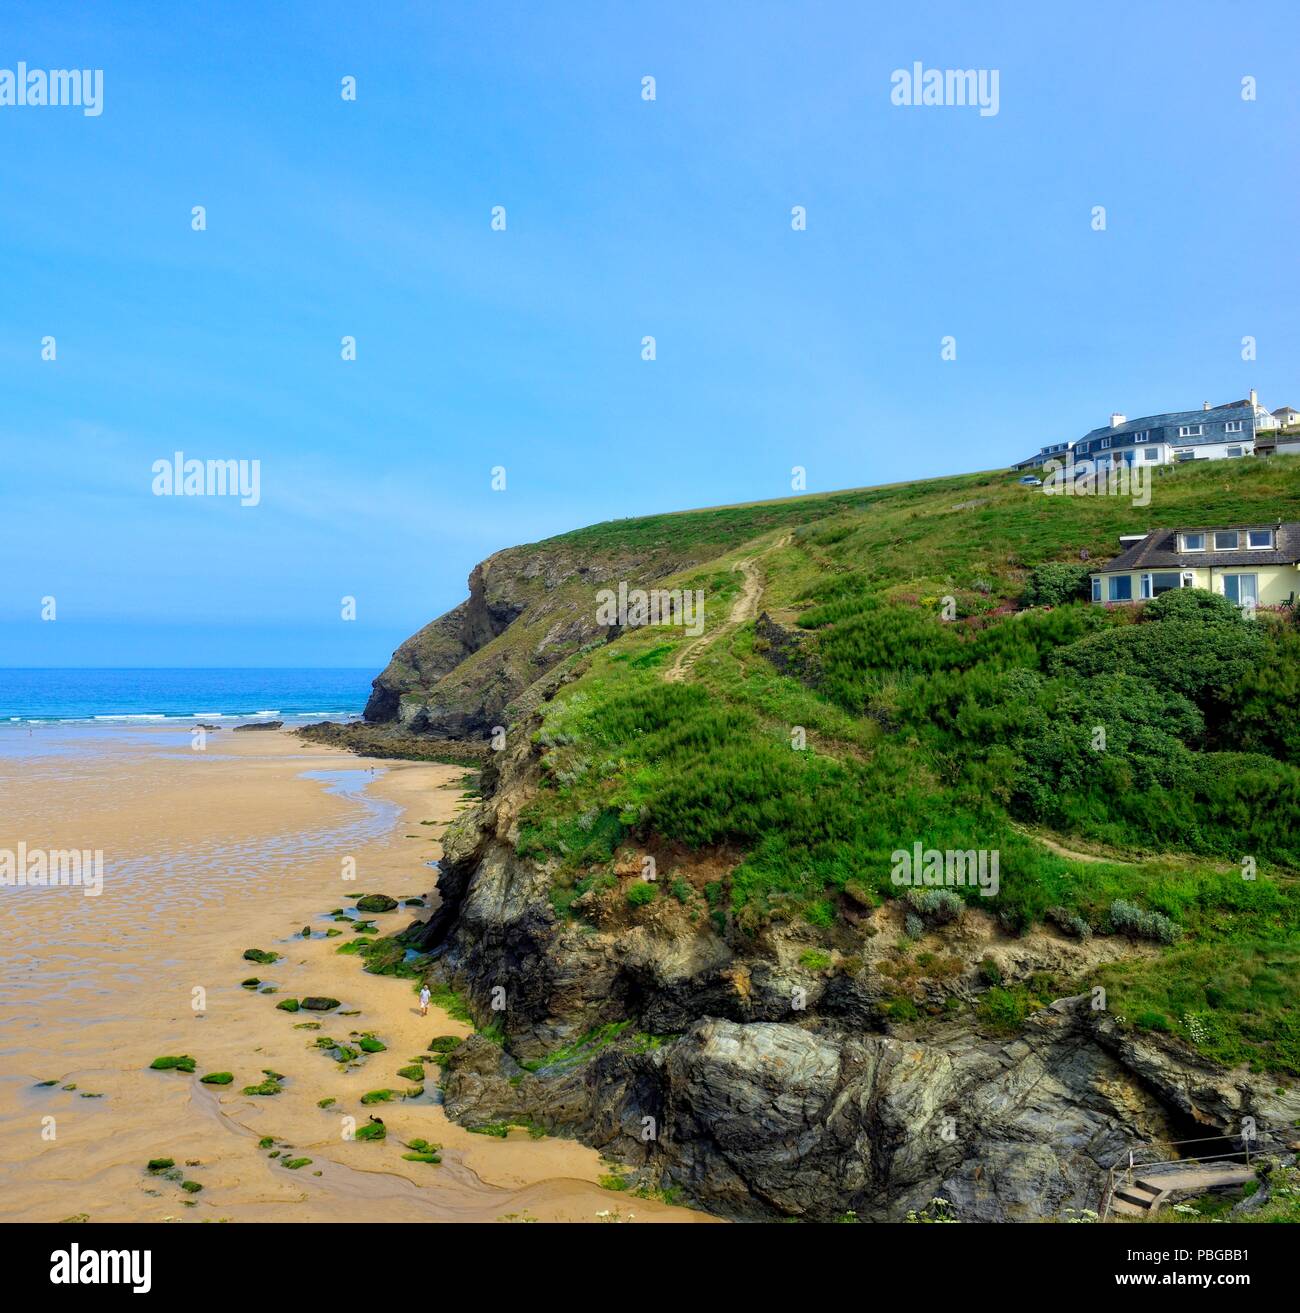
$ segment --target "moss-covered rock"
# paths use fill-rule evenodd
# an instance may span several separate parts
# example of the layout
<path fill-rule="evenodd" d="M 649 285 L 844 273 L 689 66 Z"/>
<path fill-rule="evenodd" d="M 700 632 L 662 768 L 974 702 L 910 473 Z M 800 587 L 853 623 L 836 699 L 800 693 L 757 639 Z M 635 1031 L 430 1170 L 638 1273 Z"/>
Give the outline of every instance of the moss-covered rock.
<path fill-rule="evenodd" d="M 298 1012 L 300 1006 L 298 1000 L 293 998 L 289 998 L 276 1003 L 277 1010 L 281 1010 L 292 1013 Z"/>
<path fill-rule="evenodd" d="M 360 1101 L 363 1106 L 368 1106 L 379 1103 L 390 1102 L 396 1097 L 397 1092 L 387 1088 L 370 1091 L 362 1095 Z"/>
<path fill-rule="evenodd" d="M 192 1074 L 196 1068 L 196 1060 L 188 1055 L 181 1055 L 177 1056 L 161 1056 L 154 1059 L 149 1066 L 154 1070 L 176 1070 Z"/>
<path fill-rule="evenodd" d="M 262 965 L 270 965 L 280 960 L 280 954 L 256 948 L 245 949 L 242 956 L 246 960 Z"/>
<path fill-rule="evenodd" d="M 389 912 L 396 909 L 398 905 L 397 900 L 382 894 L 367 894 L 358 899 L 355 905 L 357 910 L 368 914 Z"/>
<path fill-rule="evenodd" d="M 309 996 L 301 999 L 301 1008 L 311 1011 L 332 1011 L 340 1006 L 340 1000 L 326 996 Z"/>
<path fill-rule="evenodd" d="M 203 1188 L 202 1184 L 192 1180 L 183 1180 L 180 1187 L 187 1192 L 192 1194 L 200 1192 Z"/>
<path fill-rule="evenodd" d="M 147 1170 L 152 1173 L 159 1173 L 174 1167 L 174 1159 L 167 1157 L 151 1158 L 147 1164 Z"/>
<path fill-rule="evenodd" d="M 282 1091 L 282 1078 L 269 1077 L 258 1085 L 250 1085 L 243 1088 L 241 1094 L 248 1096 L 262 1096 L 267 1097 L 277 1095 Z"/>
<path fill-rule="evenodd" d="M 412 1064 L 399 1069 L 397 1073 L 398 1076 L 416 1083 L 421 1083 L 424 1079 L 424 1068 L 422 1064 Z"/>
<path fill-rule="evenodd" d="M 322 1036 L 317 1038 L 315 1046 L 326 1052 L 337 1062 L 341 1064 L 351 1061 L 359 1057 L 359 1051 L 355 1048 L 337 1041 L 329 1037 Z"/>
<path fill-rule="evenodd" d="M 231 1084 L 233 1080 L 233 1074 L 229 1072 L 217 1072 L 210 1073 L 200 1078 L 202 1083 L 222 1086 Z"/>
<path fill-rule="evenodd" d="M 436 1053 L 449 1053 L 461 1045 L 463 1041 L 461 1037 L 451 1036 L 440 1036 L 432 1039 L 428 1046 L 429 1051 Z"/>
<path fill-rule="evenodd" d="M 365 1141 L 383 1141 L 386 1137 L 386 1129 L 382 1121 L 375 1121 L 358 1128 L 355 1132 L 355 1139 Z"/>
<path fill-rule="evenodd" d="M 370 1032 L 361 1034 L 357 1042 L 361 1050 L 367 1053 L 374 1053 L 386 1051 L 387 1046 Z"/>
<path fill-rule="evenodd" d="M 305 1157 L 285 1159 L 282 1165 L 287 1169 L 292 1170 L 297 1170 L 303 1167 L 311 1164 L 313 1160 Z"/>

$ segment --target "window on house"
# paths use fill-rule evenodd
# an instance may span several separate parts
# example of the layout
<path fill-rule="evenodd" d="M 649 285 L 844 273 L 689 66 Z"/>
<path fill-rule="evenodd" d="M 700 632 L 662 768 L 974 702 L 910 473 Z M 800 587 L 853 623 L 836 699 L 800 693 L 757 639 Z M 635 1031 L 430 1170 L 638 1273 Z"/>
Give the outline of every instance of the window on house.
<path fill-rule="evenodd" d="M 1144 450 L 1144 459 L 1149 462 L 1156 462 L 1159 458 L 1159 449 L 1156 447 L 1149 447 Z"/>
<path fill-rule="evenodd" d="M 1178 589 L 1180 585 L 1180 575 L 1176 572 L 1159 572 L 1151 574 L 1151 595 L 1157 597 L 1166 592 Z"/>
<path fill-rule="evenodd" d="M 1226 421 L 1225 426 L 1225 433 L 1241 433 L 1243 430 L 1243 421 Z"/>
<path fill-rule="evenodd" d="M 1093 576 L 1091 581 L 1092 599 L 1094 603 L 1101 601 L 1102 592 L 1100 576 Z"/>
<path fill-rule="evenodd" d="M 1102 448 L 1109 448 L 1111 444 L 1111 438 L 1102 438 L 1100 444 Z"/>
<path fill-rule="evenodd" d="M 1226 448 L 1226 457 L 1230 458 L 1241 457 L 1242 455 L 1242 448 L 1239 446 L 1233 446 Z"/>
<path fill-rule="evenodd" d="M 1179 438 L 1202 436 L 1203 432 L 1203 424 L 1179 426 Z"/>
<path fill-rule="evenodd" d="M 1274 546 L 1274 531 L 1270 529 L 1250 530 L 1247 535 L 1247 548 L 1266 549 Z"/>
<path fill-rule="evenodd" d="M 1133 436 L 1135 442 L 1142 442 L 1148 440 L 1150 436 L 1150 430 L 1141 431 L 1135 432 Z"/>
<path fill-rule="evenodd" d="M 1257 578 L 1256 574 L 1225 574 L 1223 578 L 1224 582 L 1224 595 L 1231 601 L 1242 607 L 1255 607 L 1258 603 Z"/>
<path fill-rule="evenodd" d="M 1215 551 L 1227 551 L 1236 550 L 1239 544 L 1239 535 L 1237 531 L 1216 531 L 1213 536 Z"/>
<path fill-rule="evenodd" d="M 1108 580 L 1108 600 L 1112 602 L 1132 601 L 1132 578 L 1127 575 L 1111 576 Z"/>
<path fill-rule="evenodd" d="M 1190 460 L 1194 459 L 1194 453 L 1190 451 L 1178 451 L 1176 454 L 1176 460 L 1180 462 L 1190 461 Z"/>
<path fill-rule="evenodd" d="M 1186 552 L 1201 551 L 1205 550 L 1205 533 L 1186 533 L 1182 535 L 1182 550 Z"/>

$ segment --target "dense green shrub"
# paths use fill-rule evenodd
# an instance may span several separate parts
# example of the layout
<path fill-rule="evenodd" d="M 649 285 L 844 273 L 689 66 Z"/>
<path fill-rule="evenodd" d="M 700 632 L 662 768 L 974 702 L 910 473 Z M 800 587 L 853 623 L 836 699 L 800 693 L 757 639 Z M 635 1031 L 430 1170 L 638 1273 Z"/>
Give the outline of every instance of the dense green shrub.
<path fill-rule="evenodd" d="M 1092 634 L 1062 649 L 1051 664 L 1053 671 L 1075 678 L 1113 671 L 1131 674 L 1162 688 L 1183 694 L 1208 714 L 1221 720 L 1231 699 L 1230 691 L 1261 661 L 1265 642 L 1256 623 L 1244 620 L 1230 601 L 1199 590 L 1169 592 L 1149 605 L 1141 622 Z"/>
<path fill-rule="evenodd" d="M 1030 571 L 1026 584 L 1024 601 L 1027 606 L 1057 606 L 1082 599 L 1089 585 L 1090 568 L 1085 565 L 1065 563 L 1046 563 L 1035 567 Z"/>

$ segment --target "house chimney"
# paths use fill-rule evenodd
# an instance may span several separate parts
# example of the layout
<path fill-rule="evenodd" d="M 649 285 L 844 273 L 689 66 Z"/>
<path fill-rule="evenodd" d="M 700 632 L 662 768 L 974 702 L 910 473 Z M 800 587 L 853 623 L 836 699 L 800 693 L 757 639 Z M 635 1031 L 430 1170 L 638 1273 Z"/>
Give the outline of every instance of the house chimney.
<path fill-rule="evenodd" d="M 1203 411 L 1209 411 L 1211 408 L 1211 403 L 1207 400 L 1203 402 Z"/>
<path fill-rule="evenodd" d="M 1251 406 L 1253 407 L 1257 406 L 1257 393 L 1256 389 L 1252 388 L 1249 394 L 1249 401 Z"/>
<path fill-rule="evenodd" d="M 1110 427 L 1115 428 L 1126 422 L 1126 415 L 1117 412 L 1110 415 Z"/>

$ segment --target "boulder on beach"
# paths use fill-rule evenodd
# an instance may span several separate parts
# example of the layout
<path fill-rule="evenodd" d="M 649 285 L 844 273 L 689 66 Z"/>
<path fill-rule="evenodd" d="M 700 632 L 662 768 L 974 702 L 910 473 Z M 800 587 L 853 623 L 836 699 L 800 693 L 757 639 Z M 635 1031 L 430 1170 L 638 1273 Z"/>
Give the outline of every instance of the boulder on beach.
<path fill-rule="evenodd" d="M 235 726 L 233 728 L 233 732 L 263 730 L 275 730 L 281 728 L 285 722 L 279 720 L 259 722 Z"/>
<path fill-rule="evenodd" d="M 301 1008 L 313 1011 L 330 1011 L 340 1007 L 340 1001 L 333 998 L 321 996 L 310 996 L 302 999 L 300 1003 Z"/>
<path fill-rule="evenodd" d="M 356 910 L 367 913 L 377 913 L 395 910 L 398 905 L 396 900 L 386 895 L 380 894 L 367 894 L 358 899 L 355 905 Z"/>

